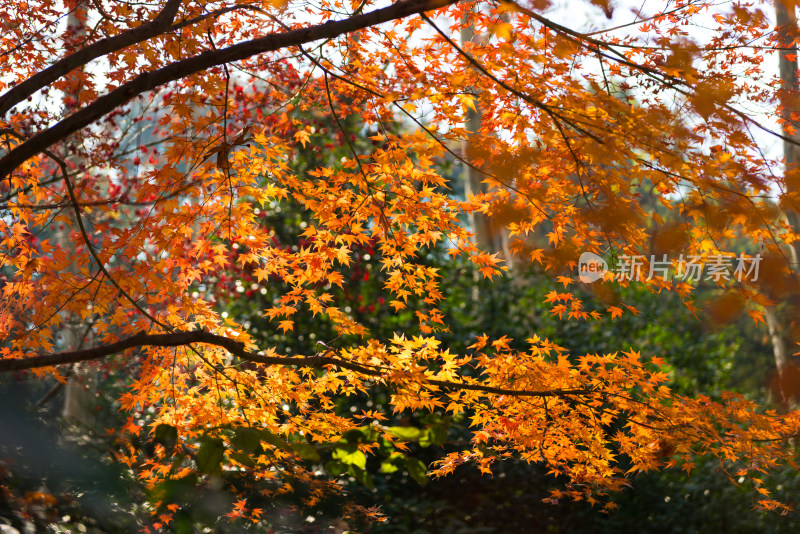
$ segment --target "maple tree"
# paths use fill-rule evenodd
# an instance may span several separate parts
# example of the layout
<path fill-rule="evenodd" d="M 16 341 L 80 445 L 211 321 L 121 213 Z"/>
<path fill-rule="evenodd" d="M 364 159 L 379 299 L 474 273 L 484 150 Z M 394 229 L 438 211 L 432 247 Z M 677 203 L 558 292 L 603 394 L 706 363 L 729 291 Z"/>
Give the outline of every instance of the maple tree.
<path fill-rule="evenodd" d="M 737 240 L 764 258 L 758 280 L 719 276 L 721 320 L 745 309 L 756 322 L 780 296 L 796 292 L 797 278 L 785 250 L 799 238 L 782 214 L 796 211 L 796 175 L 761 150 L 764 137 L 786 140 L 795 116 L 783 112 L 795 96 L 764 65 L 787 41 L 777 37 L 762 7 L 697 1 L 651 6 L 620 26 L 601 27 L 613 8 L 601 0 L 585 4 L 598 29 L 587 34 L 549 19 L 546 2 L 527 3 L 402 0 L 383 7 L 369 2 L 205 2 L 170 0 L 154 6 L 105 1 L 56 3 L 43 0 L 32 3 L 3 2 L 0 186 L 2 197 L 2 371 L 26 370 L 62 377 L 56 366 L 136 356 L 135 376 L 120 406 L 133 414 L 121 430 L 119 458 L 155 489 L 166 480 L 217 477 L 224 469 L 244 472 L 273 496 L 303 487 L 310 504 L 338 486 L 309 467 L 332 442 L 337 460 L 362 478 L 365 458 L 383 443 L 400 451 L 410 436 L 375 409 L 347 415 L 335 412 L 336 399 L 382 386 L 392 391 L 391 410 L 434 410 L 448 417 L 467 413 L 474 431 L 471 444 L 432 465 L 431 474 L 445 475 L 469 460 L 485 471 L 504 456 L 542 463 L 566 482 L 551 498 L 590 499 L 624 487 L 630 474 L 677 464 L 690 471 L 695 455 L 718 456 L 734 477 L 750 477 L 767 508 L 782 507 L 761 484 L 761 473 L 795 460 L 791 441 L 800 427 L 797 412 L 765 410 L 738 394 L 688 397 L 673 392 L 657 357 L 626 348 L 616 353 L 573 355 L 532 331 L 526 341 L 480 335 L 466 351 L 452 352 L 440 341 L 448 320 L 437 306 L 446 289 L 423 255 L 437 244 L 471 261 L 485 278 L 503 276 L 500 254 L 478 248 L 461 216 L 479 212 L 507 230 L 509 250 L 518 258 L 543 264 L 565 288 L 546 295 L 554 314 L 578 321 L 606 321 L 637 312 L 616 290 L 634 282 L 603 280 L 593 286 L 604 306 L 591 310 L 570 290 L 581 251 L 618 255 L 694 254 L 707 259 Z M 260 284 L 281 289 L 263 313 L 275 330 L 294 333 L 301 313 L 334 327 L 337 337 L 322 340 L 310 354 L 283 354 L 259 343 L 248 328 L 220 315 L 208 284 L 229 263 L 234 258 Z M 334 288 L 345 286 L 356 252 L 367 245 L 379 259 L 386 305 L 399 312 L 415 300 L 420 335 L 375 337 L 352 313 L 332 304 Z M 287 162 L 318 135 L 312 113 L 327 116 L 325 127 L 340 134 L 349 154 L 299 172 Z M 307 217 L 300 246 L 287 249 L 259 224 L 259 213 L 291 202 Z M 455 199 L 436 163 L 449 156 L 483 176 L 486 190 Z M 692 311 L 692 284 L 655 278 L 642 282 L 650 291 L 676 291 Z M 64 347 L 59 336 L 67 322 L 88 324 L 86 348 Z M 371 147 L 354 143 L 344 124 L 354 117 L 371 136 Z M 262 511 L 242 498 L 228 516 L 257 520 Z M 155 493 L 159 525 L 169 525 L 176 508 Z M 466 24 L 481 38 L 459 45 L 454 33 Z M 147 437 L 154 445 L 147 455 L 129 443 L 130 436 Z M 416 478 L 424 479 L 426 468 L 399 453 Z M 480 108 L 479 128 L 464 127 L 468 114 Z M 61 25 L 67 7 L 81 28 Z M 531 237 L 544 230 L 549 243 L 541 249 Z M 386 127 L 401 120 L 410 128 Z"/>

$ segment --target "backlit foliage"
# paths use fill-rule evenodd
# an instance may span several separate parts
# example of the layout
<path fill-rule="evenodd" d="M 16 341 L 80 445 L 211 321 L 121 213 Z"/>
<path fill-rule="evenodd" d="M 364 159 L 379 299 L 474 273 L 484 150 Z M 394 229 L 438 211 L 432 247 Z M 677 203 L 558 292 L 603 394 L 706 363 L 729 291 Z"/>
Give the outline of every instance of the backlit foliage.
<path fill-rule="evenodd" d="M 121 430 L 119 455 L 151 488 L 159 525 L 169 525 L 176 508 L 158 497 L 165 480 L 242 470 L 273 496 L 301 488 L 312 505 L 337 486 L 313 467 L 332 444 L 355 431 L 372 437 L 348 440 L 331 454 L 362 478 L 366 455 L 376 452 L 378 437 L 402 450 L 403 432 L 383 425 L 385 413 L 336 414 L 335 399 L 382 385 L 391 390 L 395 412 L 424 410 L 467 415 L 474 431 L 471 444 L 430 467 L 432 474 L 443 475 L 470 460 L 488 472 L 493 462 L 512 455 L 545 464 L 565 482 L 552 498 L 594 499 L 625 486 L 633 473 L 675 465 L 690 471 L 695 454 L 714 454 L 733 478 L 750 477 L 767 508 L 777 508 L 758 478 L 773 467 L 794 461 L 789 439 L 800 430 L 797 414 L 763 410 L 739 395 L 685 398 L 672 392 L 656 355 L 642 355 L 622 343 L 618 353 L 571 355 L 534 332 L 525 340 L 477 338 L 468 353 L 453 353 L 436 338 L 449 321 L 436 307 L 448 290 L 422 258 L 436 244 L 471 260 L 485 277 L 503 276 L 509 261 L 542 263 L 553 275 L 552 312 L 571 320 L 611 320 L 638 310 L 615 300 L 615 281 L 597 282 L 605 309 L 588 309 L 569 291 L 581 251 L 620 255 L 758 253 L 764 257 L 758 281 L 718 280 L 728 300 L 760 321 L 763 307 L 797 287 L 785 247 L 799 238 L 780 214 L 795 207 L 798 178 L 761 150 L 791 128 L 776 121 L 793 95 L 782 94 L 774 72 L 776 37 L 768 15 L 772 6 L 713 2 L 653 2 L 612 28 L 613 6 L 605 1 L 574 2 L 586 21 L 568 28 L 550 18 L 548 2 L 477 2 L 402 0 L 396 3 L 168 0 L 154 5 L 111 1 L 2 3 L 0 102 L 0 249 L 3 277 L 1 370 L 32 369 L 39 374 L 59 373 L 54 365 L 97 360 L 120 352 L 139 361 L 120 406 L 132 415 Z M 234 257 L 258 284 L 282 284 L 284 293 L 262 312 L 271 328 L 297 335 L 294 317 L 302 311 L 334 324 L 339 337 L 321 340 L 317 354 L 283 354 L 254 342 L 247 328 L 220 315 L 209 283 Z M 387 305 L 400 312 L 415 298 L 421 335 L 378 339 L 348 311 L 332 305 L 332 288 L 346 284 L 355 251 L 367 246 L 379 256 Z M 290 202 L 308 214 L 297 249 L 283 246 L 259 224 L 259 214 Z M 294 154 L 315 140 L 320 115 L 349 155 L 298 173 L 289 164 Z M 486 214 L 506 230 L 513 258 L 477 248 L 463 217 L 471 211 Z M 448 158 L 482 173 L 488 190 L 459 200 L 437 165 Z M 65 346 L 60 337 L 69 321 L 88 325 L 84 350 Z M 654 291 L 677 291 L 691 308 L 692 285 L 655 279 L 645 282 Z M 228 516 L 256 520 L 262 512 L 241 498 Z M 343 123 L 355 120 L 373 144 L 356 143 Z M 134 434 L 157 444 L 147 456 L 129 443 Z M 480 129 L 470 132 L 464 125 L 470 110 L 480 110 Z M 425 468 L 408 459 L 407 471 L 424 482 Z M 462 44 L 458 32 L 467 25 L 478 37 Z"/>

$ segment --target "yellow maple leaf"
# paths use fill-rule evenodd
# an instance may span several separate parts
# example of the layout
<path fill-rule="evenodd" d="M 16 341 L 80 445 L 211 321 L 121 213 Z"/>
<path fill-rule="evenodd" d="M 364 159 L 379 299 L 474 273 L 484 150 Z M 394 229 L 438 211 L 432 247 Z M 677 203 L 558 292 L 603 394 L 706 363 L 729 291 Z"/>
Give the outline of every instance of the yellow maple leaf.
<path fill-rule="evenodd" d="M 310 140 L 310 132 L 304 129 L 297 131 L 294 135 L 295 140 L 301 144 L 304 149 L 309 142 Z"/>

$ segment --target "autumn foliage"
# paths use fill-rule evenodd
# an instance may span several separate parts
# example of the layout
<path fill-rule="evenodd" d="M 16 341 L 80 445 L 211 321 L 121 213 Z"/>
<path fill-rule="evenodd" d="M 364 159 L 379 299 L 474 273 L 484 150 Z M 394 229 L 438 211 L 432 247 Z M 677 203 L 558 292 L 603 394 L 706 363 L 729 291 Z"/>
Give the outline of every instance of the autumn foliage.
<path fill-rule="evenodd" d="M 767 6 L 702 2 L 659 3 L 611 28 L 612 4 L 599 0 L 585 3 L 586 22 L 573 29 L 550 19 L 547 2 L 460 2 L 453 0 L 402 0 L 395 3 L 167 0 L 158 6 L 120 2 L 3 2 L 0 90 L 0 252 L 2 275 L 0 371 L 31 370 L 39 376 L 62 376 L 66 364 L 137 361 L 129 389 L 119 401 L 131 418 L 119 432 L 118 457 L 152 488 L 192 474 L 205 481 L 222 470 L 241 470 L 277 495 L 303 486 L 312 504 L 338 487 L 312 466 L 328 446 L 350 436 L 335 457 L 361 473 L 379 438 L 400 450 L 409 438 L 378 411 L 343 414 L 334 409 L 338 398 L 386 387 L 394 411 L 466 414 L 473 430 L 471 443 L 432 466 L 405 465 L 417 477 L 446 475 L 467 461 L 489 472 L 493 462 L 512 456 L 544 464 L 565 483 L 552 497 L 592 500 L 624 487 L 634 473 L 673 465 L 690 471 L 696 455 L 715 455 L 733 479 L 749 477 L 767 508 L 781 507 L 762 486 L 761 475 L 794 459 L 793 438 L 800 429 L 796 412 L 763 409 L 740 395 L 682 397 L 671 391 L 657 354 L 641 354 L 621 340 L 619 353 L 571 354 L 531 331 L 527 340 L 477 338 L 466 353 L 453 353 L 437 337 L 449 324 L 437 305 L 448 292 L 423 257 L 436 246 L 470 260 L 484 277 L 508 276 L 509 264 L 535 262 L 553 275 L 552 313 L 574 321 L 609 321 L 638 310 L 619 301 L 619 286 L 641 283 L 654 292 L 675 290 L 695 313 L 690 280 L 600 281 L 593 287 L 603 307 L 589 310 L 573 292 L 581 251 L 615 256 L 759 254 L 764 258 L 758 280 L 718 279 L 721 310 L 745 311 L 761 322 L 764 308 L 798 289 L 788 250 L 799 237 L 784 215 L 797 205 L 798 181 L 765 146 L 792 136 L 786 110 L 796 96 L 782 89 L 772 66 L 778 44 Z M 266 327 L 295 335 L 299 313 L 334 324 L 338 337 L 320 340 L 316 354 L 284 354 L 256 343 L 248 328 L 220 315 L 212 282 L 235 259 L 257 284 L 283 287 L 283 294 L 262 312 Z M 385 305 L 398 312 L 415 303 L 418 331 L 381 339 L 332 301 L 332 291 L 347 285 L 355 251 L 368 245 L 380 261 Z M 260 224 L 259 214 L 289 204 L 302 209 L 301 247 L 286 247 Z M 289 164 L 296 152 L 325 134 L 349 155 L 299 173 Z M 463 217 L 471 212 L 491 219 L 506 238 L 510 255 L 478 247 Z M 446 159 L 481 173 L 486 189 L 459 199 L 452 178 L 439 170 Z M 229 516 L 257 520 L 261 511 L 241 498 Z M 372 144 L 357 143 L 344 123 L 355 120 Z M 168 525 L 175 509 L 155 499 L 160 524 Z M 154 442 L 152 454 L 142 455 L 129 437 Z M 480 128 L 465 127 L 470 112 L 480 112 Z M 77 344 L 66 346 L 64 331 L 78 329 Z M 476 37 L 462 43 L 458 31 L 468 25 Z"/>

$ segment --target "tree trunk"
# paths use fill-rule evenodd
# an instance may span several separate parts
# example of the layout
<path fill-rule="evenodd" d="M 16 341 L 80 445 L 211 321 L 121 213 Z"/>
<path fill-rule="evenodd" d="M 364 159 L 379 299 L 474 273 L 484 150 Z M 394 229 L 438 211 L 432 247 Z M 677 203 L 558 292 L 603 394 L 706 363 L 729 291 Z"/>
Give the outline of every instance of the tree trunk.
<path fill-rule="evenodd" d="M 489 253 L 501 252 L 506 262 L 510 265 L 511 259 L 508 243 L 507 234 L 502 226 L 493 221 L 491 217 L 480 213 L 473 212 L 469 216 L 469 221 L 472 229 L 475 234 L 475 244 Z M 484 176 L 478 171 L 468 165 L 463 164 L 465 194 L 468 198 L 470 194 L 478 194 L 486 192 L 486 187 L 483 182 Z M 465 127 L 470 134 L 476 134 L 480 130 L 482 114 L 476 98 L 475 109 L 468 109 Z M 481 37 L 475 34 L 473 26 L 464 23 L 461 30 L 461 38 L 462 46 L 466 43 L 477 42 Z M 469 154 L 473 142 L 470 138 L 462 143 L 462 154 Z"/>
<path fill-rule="evenodd" d="M 796 44 L 798 28 L 794 3 L 789 3 L 784 0 L 774 0 L 776 18 L 776 33 L 781 49 L 779 53 L 779 71 L 781 82 L 781 89 L 779 95 L 780 115 L 783 120 L 782 132 L 786 138 L 783 143 L 785 166 L 785 176 L 790 177 L 795 173 L 800 173 L 800 133 L 797 129 L 800 125 L 791 123 L 790 119 L 792 112 L 800 111 L 798 104 L 798 66 Z M 776 380 L 777 400 L 789 408 L 796 408 L 800 392 L 794 381 L 793 363 L 791 351 L 800 339 L 800 325 L 795 318 L 795 311 L 800 310 L 800 301 L 796 292 L 791 292 L 780 301 L 765 310 L 765 317 L 772 345 L 777 374 Z M 790 227 L 796 233 L 800 228 L 800 218 L 796 209 L 787 203 L 784 207 L 784 215 Z M 789 246 L 789 252 L 792 263 L 792 276 L 797 277 L 798 247 L 800 243 L 795 242 Z M 786 193 L 796 193 L 800 180 L 786 179 Z"/>
<path fill-rule="evenodd" d="M 68 424 L 87 428 L 93 426 L 95 421 L 94 404 L 94 392 L 96 380 L 96 372 L 90 368 L 90 364 L 79 363 L 74 365 L 66 383 L 62 416 Z M 65 350 L 76 350 L 82 348 L 85 328 L 75 316 L 67 316 L 64 322 L 63 339 Z M 80 39 L 88 33 L 86 26 L 81 19 L 85 19 L 85 8 L 84 4 L 80 4 L 67 16 L 67 31 L 64 39 Z M 68 227 L 58 231 L 56 235 L 56 243 L 68 251 L 72 246 Z M 77 104 L 69 105 L 65 98 L 65 114 L 69 114 L 72 108 L 76 108 Z M 76 93 L 64 96 L 71 97 L 71 101 L 77 103 L 79 95 Z M 67 159 L 76 160 L 74 155 L 67 154 Z M 76 83 L 76 92 L 80 86 Z"/>

